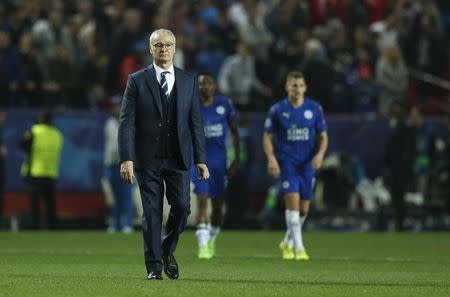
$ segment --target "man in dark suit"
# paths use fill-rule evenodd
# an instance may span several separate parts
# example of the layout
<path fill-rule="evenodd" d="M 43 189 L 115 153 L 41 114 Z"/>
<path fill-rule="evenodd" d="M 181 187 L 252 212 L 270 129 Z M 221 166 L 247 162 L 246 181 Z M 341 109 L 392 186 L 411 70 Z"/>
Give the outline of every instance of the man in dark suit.
<path fill-rule="evenodd" d="M 176 248 L 180 233 L 184 230 L 190 210 L 190 168 L 193 157 L 200 179 L 206 179 L 210 176 L 206 165 L 204 133 L 195 76 L 173 66 L 176 38 L 170 30 L 160 29 L 153 32 L 149 39 L 150 52 L 153 58 L 153 65 L 129 75 L 123 99 L 118 136 L 122 178 L 132 184 L 135 175 L 138 182 L 141 194 L 144 213 L 142 224 L 145 262 L 149 280 L 162 279 L 161 272 L 163 268 L 166 275 L 173 280 L 179 278 L 178 265 L 173 255 Z M 163 238 L 161 238 L 161 231 L 164 191 L 171 207 Z"/>

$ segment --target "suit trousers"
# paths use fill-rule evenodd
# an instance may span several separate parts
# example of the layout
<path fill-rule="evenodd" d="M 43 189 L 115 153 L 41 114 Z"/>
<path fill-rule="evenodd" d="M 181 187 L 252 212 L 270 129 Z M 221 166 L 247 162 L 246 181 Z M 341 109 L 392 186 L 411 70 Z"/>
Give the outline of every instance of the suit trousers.
<path fill-rule="evenodd" d="M 183 232 L 190 212 L 190 170 L 182 170 L 179 164 L 176 160 L 168 159 L 155 159 L 147 169 L 136 168 L 135 173 L 139 186 L 143 208 L 142 228 L 144 241 L 144 255 L 147 272 L 154 271 L 162 271 L 163 264 L 162 259 L 162 255 L 170 255 L 174 253 L 179 239 L 179 234 Z M 164 192 L 165 192 L 170 207 L 169 216 L 165 228 L 164 236 L 161 236 Z"/>

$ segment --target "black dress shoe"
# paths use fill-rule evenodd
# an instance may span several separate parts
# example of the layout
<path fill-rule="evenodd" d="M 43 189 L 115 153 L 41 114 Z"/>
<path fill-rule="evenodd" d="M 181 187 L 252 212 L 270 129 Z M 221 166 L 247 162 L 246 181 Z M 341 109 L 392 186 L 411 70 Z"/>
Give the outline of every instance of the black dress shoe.
<path fill-rule="evenodd" d="M 161 280 L 163 279 L 161 273 L 162 272 L 158 272 L 152 271 L 148 274 L 147 279 L 148 280 Z"/>
<path fill-rule="evenodd" d="M 178 269 L 178 265 L 173 255 L 169 255 L 165 256 L 163 254 L 164 270 L 165 274 L 171 279 L 178 279 L 179 275 Z"/>

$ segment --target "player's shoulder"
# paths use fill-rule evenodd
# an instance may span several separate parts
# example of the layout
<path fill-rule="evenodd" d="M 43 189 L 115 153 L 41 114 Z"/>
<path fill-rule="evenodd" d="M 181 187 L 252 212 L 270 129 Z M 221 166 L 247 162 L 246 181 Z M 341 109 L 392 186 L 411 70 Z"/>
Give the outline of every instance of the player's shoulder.
<path fill-rule="evenodd" d="M 214 97 L 214 101 L 213 105 L 215 108 L 216 112 L 220 115 L 227 116 L 225 115 L 229 113 L 235 111 L 231 100 L 230 98 L 222 95 L 215 95 Z"/>
<path fill-rule="evenodd" d="M 285 98 L 281 100 L 280 100 L 275 103 L 269 108 L 269 112 L 274 113 L 275 113 L 283 109 L 287 106 L 287 99 Z"/>
<path fill-rule="evenodd" d="M 306 97 L 304 103 L 305 101 L 305 106 L 312 109 L 317 110 L 324 110 L 319 102 L 308 97 Z"/>
<path fill-rule="evenodd" d="M 138 80 L 145 75 L 146 71 L 148 71 L 148 67 L 141 69 L 134 72 L 129 75 L 131 77 L 135 80 Z"/>
<path fill-rule="evenodd" d="M 214 96 L 215 100 L 215 103 L 218 105 L 232 105 L 232 102 L 230 98 L 219 94 Z"/>

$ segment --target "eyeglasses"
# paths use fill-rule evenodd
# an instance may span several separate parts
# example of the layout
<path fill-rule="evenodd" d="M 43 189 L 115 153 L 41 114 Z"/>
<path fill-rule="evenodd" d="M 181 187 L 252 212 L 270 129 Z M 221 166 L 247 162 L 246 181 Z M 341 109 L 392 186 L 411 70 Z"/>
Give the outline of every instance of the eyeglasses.
<path fill-rule="evenodd" d="M 169 49 L 175 44 L 173 43 L 169 43 L 165 44 L 161 43 L 155 43 L 157 44 L 153 44 L 153 48 L 154 47 L 158 49 L 162 49 L 165 48 Z"/>

